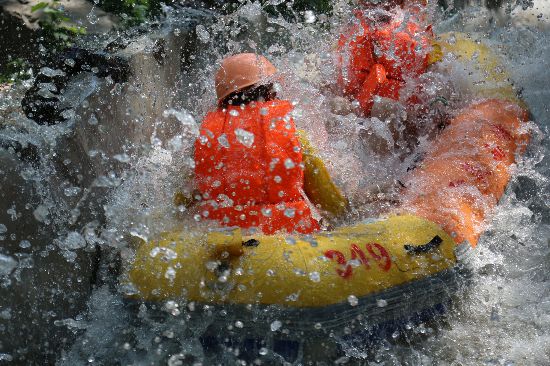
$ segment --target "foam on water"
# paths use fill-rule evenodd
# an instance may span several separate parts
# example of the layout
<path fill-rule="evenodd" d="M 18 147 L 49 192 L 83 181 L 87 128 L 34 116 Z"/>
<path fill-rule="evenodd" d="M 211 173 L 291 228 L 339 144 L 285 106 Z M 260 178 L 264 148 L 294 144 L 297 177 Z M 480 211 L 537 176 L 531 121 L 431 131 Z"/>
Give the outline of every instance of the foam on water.
<path fill-rule="evenodd" d="M 354 220 L 376 215 L 391 205 L 394 181 L 404 174 L 416 155 L 429 144 L 431 129 L 427 126 L 419 147 L 399 146 L 392 133 L 391 120 L 402 123 L 404 111 L 398 106 L 377 105 L 380 114 L 372 118 L 361 118 L 352 113 L 341 115 L 333 113 L 334 83 L 326 81 L 335 80 L 333 50 L 340 28 L 351 12 L 346 1 L 335 3 L 335 15 L 330 18 L 309 12 L 297 15 L 304 22 L 290 23 L 281 16 L 266 14 L 257 3 L 246 2 L 233 14 L 218 17 L 213 25 L 198 25 L 195 30 L 202 45 L 196 54 L 193 64 L 181 75 L 179 96 L 157 121 L 151 139 L 134 154 L 121 153 L 112 157 L 126 167 L 120 176 L 107 177 L 97 185 L 114 186 L 105 210 L 107 225 L 97 238 L 95 227 L 81 233 L 70 228 L 70 211 L 52 199 L 47 187 L 40 185 L 44 200 L 34 213 L 40 221 L 54 220 L 63 228 L 55 244 L 66 253 L 97 242 L 113 255 L 102 259 L 109 262 L 119 252 L 125 261 L 133 258 L 129 243 L 137 239 L 147 240 L 175 226 L 191 229 L 200 224 L 183 208 L 172 205 L 174 192 L 192 192 L 192 148 L 199 122 L 215 103 L 213 79 L 216 66 L 226 53 L 253 51 L 266 54 L 282 72 L 278 88 L 280 97 L 291 100 L 295 107 L 293 116 L 299 128 L 304 129 L 327 163 L 329 169 L 355 206 Z M 534 142 L 517 166 L 514 177 L 470 263 L 474 277 L 456 297 L 451 310 L 437 321 L 409 325 L 387 339 L 362 345 L 334 339 L 324 340 L 332 345 L 317 348 L 319 360 L 333 358 L 332 347 L 341 346 L 348 353 L 336 356 L 341 364 L 351 359 L 363 359 L 370 364 L 425 364 L 504 365 L 545 364 L 550 357 L 550 235 L 548 128 L 550 42 L 547 27 L 526 28 L 524 16 L 519 24 L 475 29 L 482 38 L 500 47 L 518 89 L 530 107 L 540 131 L 533 127 Z M 119 361 L 124 364 L 236 364 L 240 355 L 238 347 L 226 346 L 204 351 L 199 338 L 210 323 L 212 308 L 195 312 L 194 304 L 168 302 L 151 306 L 130 307 L 120 292 L 131 293 L 132 289 L 118 287 L 112 282 L 93 291 L 88 311 L 75 319 L 64 319 L 55 325 L 71 328 L 78 336 L 76 343 L 64 353 L 58 364 L 69 365 L 88 363 L 109 364 Z M 426 75 L 426 98 L 444 95 L 458 108 L 469 100 L 468 90 L 460 85 L 460 74 L 446 73 L 452 66 L 452 60 L 446 60 L 441 67 Z M 17 125 L 33 131 L 34 143 L 45 148 L 56 145 L 66 126 L 40 126 L 22 118 Z M 461 15 L 461 20 L 451 19 L 439 24 L 440 31 L 455 29 L 463 23 L 475 22 L 482 12 L 470 11 Z M 17 259 L 0 254 L 0 276 L 11 273 L 17 266 Z M 282 361 L 268 346 L 258 351 L 268 364 Z M 28 172 L 28 179 L 39 181 L 45 172 Z M 78 192 L 63 186 L 63 194 L 69 198 Z M 248 144 L 253 137 L 243 131 L 242 142 Z M 228 332 L 243 323 L 228 323 Z M 273 322 L 269 327 L 279 329 L 282 324 Z M 181 21 L 168 15 L 167 22 Z M 350 305 L 358 300 L 350 297 Z"/>
<path fill-rule="evenodd" d="M 549 357 L 548 309 L 550 305 L 549 273 L 548 208 L 543 201 L 548 197 L 547 166 L 546 162 L 545 135 L 536 135 L 534 144 L 519 164 L 515 177 L 479 245 L 471 265 L 475 274 L 472 282 L 458 297 L 447 316 L 434 323 L 411 325 L 390 339 L 364 348 L 346 345 L 348 356 L 368 360 L 370 364 L 479 364 L 498 365 L 543 364 Z M 357 126 L 372 126 L 372 131 L 385 140 L 391 140 L 384 124 L 375 118 L 362 120 L 352 114 L 343 117 L 331 113 L 322 81 L 331 78 L 330 45 L 334 43 L 336 34 L 317 29 L 309 35 L 307 25 L 295 26 L 280 19 L 266 18 L 255 4 L 248 4 L 236 13 L 221 19 L 218 25 L 198 30 L 202 42 L 208 43 L 226 32 L 225 25 L 242 18 L 269 24 L 277 29 L 277 39 L 262 39 L 239 42 L 240 26 L 233 26 L 235 39 L 228 41 L 227 49 L 232 52 L 265 50 L 284 75 L 281 87 L 281 97 L 291 99 L 295 105 L 294 117 L 299 127 L 305 129 L 322 153 L 336 179 L 351 197 L 359 197 L 374 184 L 388 183 L 404 170 L 404 162 L 395 154 L 377 156 L 361 145 Z M 547 52 L 547 36 L 542 33 L 530 33 L 522 28 L 486 29 L 486 36 L 506 49 L 508 65 L 540 125 L 544 127 L 548 124 L 546 92 L 540 78 L 533 76 L 543 74 L 546 65 L 540 63 Z M 207 65 L 182 77 L 182 84 L 192 80 L 202 98 L 193 98 L 187 110 L 199 120 L 212 105 L 213 97 L 212 76 L 216 64 L 227 50 L 208 48 L 201 57 L 210 60 Z M 137 207 L 124 200 L 124 194 L 149 191 L 143 181 L 165 182 L 173 164 L 170 151 L 155 150 L 136 167 L 150 175 L 145 179 L 133 180 L 119 193 L 115 194 L 113 207 Z M 132 329 L 131 333 L 142 341 L 124 355 L 123 360 L 134 359 L 136 353 L 144 352 L 150 360 L 160 360 L 165 353 L 154 350 L 155 341 L 162 345 L 168 339 L 165 328 L 172 326 L 168 323 L 149 323 Z M 98 317 L 97 310 L 101 305 L 118 301 L 118 296 L 99 289 L 90 302 L 91 309 L 85 339 L 95 340 L 94 332 L 112 324 L 121 328 L 120 320 Z M 180 335 L 177 346 L 183 356 L 188 352 L 198 359 L 213 357 L 219 363 L 238 359 L 236 349 L 227 348 L 205 357 L 196 338 Z M 121 342 L 118 333 L 110 336 L 110 347 Z M 155 208 L 161 210 L 170 200 L 147 199 L 159 203 Z M 98 355 L 97 346 L 86 347 L 86 354 Z M 527 60 L 521 49 L 538 50 Z M 127 218 L 135 220 L 140 212 L 132 212 Z M 174 186 L 162 186 L 162 192 L 170 192 Z M 68 359 L 75 357 L 74 348 Z M 105 359 L 113 354 L 102 353 Z M 308 69 L 308 63 L 316 66 Z"/>

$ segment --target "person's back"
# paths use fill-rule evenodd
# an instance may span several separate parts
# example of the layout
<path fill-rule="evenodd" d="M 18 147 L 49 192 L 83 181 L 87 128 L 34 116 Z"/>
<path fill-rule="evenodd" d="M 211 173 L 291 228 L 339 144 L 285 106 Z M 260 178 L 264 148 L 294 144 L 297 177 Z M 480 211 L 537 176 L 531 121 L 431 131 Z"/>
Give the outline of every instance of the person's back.
<path fill-rule="evenodd" d="M 253 102 L 241 108 L 233 106 L 208 114 L 203 123 L 200 137 L 197 141 L 195 151 L 196 177 L 199 189 L 210 201 L 203 209 L 202 214 L 205 218 L 216 220 L 227 226 L 258 227 L 265 233 L 271 233 L 283 229 L 287 231 L 309 232 L 319 227 L 311 217 L 311 213 L 306 202 L 302 197 L 303 177 L 302 157 L 294 123 L 289 117 L 292 107 L 288 101 L 275 100 L 267 102 Z"/>
<path fill-rule="evenodd" d="M 217 77 L 218 84 L 230 79 L 235 85 L 218 94 L 220 106 L 217 110 L 208 114 L 202 124 L 200 136 L 195 143 L 195 170 L 198 187 L 203 199 L 201 213 L 203 218 L 217 221 L 225 226 L 237 226 L 243 228 L 255 227 L 268 234 L 280 231 L 308 233 L 319 229 L 318 223 L 313 217 L 303 192 L 304 176 L 301 147 L 296 134 L 296 127 L 290 115 L 292 108 L 291 102 L 276 99 L 270 85 L 256 85 L 260 80 L 258 76 L 248 79 L 234 75 L 231 62 L 269 62 L 263 58 L 257 61 L 259 56 L 251 54 L 241 54 L 226 59 L 220 70 L 231 75 L 227 77 Z M 259 66 L 268 69 L 267 76 L 274 74 L 274 68 L 269 70 L 269 65 Z"/>

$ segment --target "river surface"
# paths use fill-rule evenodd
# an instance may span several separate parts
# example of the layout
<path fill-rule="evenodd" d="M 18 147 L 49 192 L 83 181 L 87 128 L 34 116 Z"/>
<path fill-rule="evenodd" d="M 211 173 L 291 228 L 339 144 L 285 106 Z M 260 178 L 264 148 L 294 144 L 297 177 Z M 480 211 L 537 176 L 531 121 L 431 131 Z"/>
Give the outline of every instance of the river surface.
<path fill-rule="evenodd" d="M 59 220 L 66 241 L 57 245 L 70 263 L 71 250 L 78 248 L 83 237 L 102 246 L 99 276 L 103 279 L 92 291 L 84 312 L 74 317 L 56 320 L 55 326 L 67 328 L 74 336 L 75 342 L 66 345 L 57 359 L 58 365 L 174 365 L 285 364 L 284 354 L 278 354 L 268 333 L 263 344 L 252 351 L 241 344 L 207 345 L 203 335 L 212 317 L 189 306 L 176 309 L 173 303 L 137 306 L 126 301 L 123 294 L 131 290 L 117 283 L 117 276 L 108 270 L 118 257 L 129 258 L 132 254 L 128 237 L 150 238 L 184 220 L 195 226 L 193 218 L 171 210 L 172 191 L 189 187 L 192 164 L 189 158 L 198 123 L 213 105 L 215 98 L 212 78 L 217 65 L 226 53 L 253 51 L 266 54 L 283 73 L 279 94 L 295 103 L 294 119 L 320 149 L 338 183 L 357 204 L 354 221 L 378 213 L 381 207 L 360 199 L 378 187 L 391 184 L 395 177 L 404 174 L 410 161 L 395 153 L 377 155 L 362 144 L 356 125 L 368 126 L 383 139 L 392 139 L 384 124 L 376 119 L 359 119 L 353 115 L 341 116 L 332 113 L 330 103 L 335 77 L 332 53 L 340 30 L 350 12 L 347 2 L 337 2 L 333 17 L 312 13 L 298 14 L 298 22 L 289 22 L 282 17 L 264 12 L 257 4 L 246 2 L 234 14 L 217 16 L 215 23 L 196 26 L 195 31 L 199 44 L 190 67 L 179 76 L 178 87 L 171 91 L 174 103 L 165 110 L 148 140 L 113 157 L 124 167 L 116 175 L 107 175 L 108 199 L 103 206 L 105 223 L 101 230 L 89 230 L 91 222 L 78 223 L 82 227 L 67 229 L 70 219 Z M 470 32 L 500 52 L 518 91 L 529 106 L 534 122 L 531 126 L 532 143 L 515 168 L 514 176 L 468 264 L 473 276 L 455 296 L 446 313 L 433 320 L 407 324 L 382 338 L 351 342 L 338 338 L 302 339 L 293 364 L 439 365 L 550 365 L 550 166 L 548 133 L 550 100 L 550 8 L 541 0 L 529 9 L 493 15 L 483 8 L 471 7 L 450 16 L 433 13 L 437 34 L 452 30 Z M 63 134 L 63 126 L 28 127 L 30 122 L 18 121 L 54 146 Z M 442 72 L 435 70 L 427 82 L 441 94 L 455 82 Z M 174 134 L 164 134 L 163 119 L 180 121 L 182 129 Z M 169 14 L 165 21 L 174 23 L 183 20 Z M 0 352 L 0 361 L 10 361 L 10 354 Z M 238 325 L 232 322 L 226 326 L 228 334 Z M 39 210 L 34 210 L 36 219 L 46 220 Z M 65 187 L 64 195 L 70 197 L 73 191 Z M 47 186 L 42 195 L 51 197 Z M 102 152 L 91 152 L 92 158 Z"/>

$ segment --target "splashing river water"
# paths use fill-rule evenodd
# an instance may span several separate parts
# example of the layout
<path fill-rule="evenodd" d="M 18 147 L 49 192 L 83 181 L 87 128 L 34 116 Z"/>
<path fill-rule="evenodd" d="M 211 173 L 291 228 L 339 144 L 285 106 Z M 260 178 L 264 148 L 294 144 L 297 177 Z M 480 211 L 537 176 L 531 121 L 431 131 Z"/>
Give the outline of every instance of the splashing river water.
<path fill-rule="evenodd" d="M 355 219 L 375 215 L 382 208 L 359 200 L 404 173 L 410 161 L 396 154 L 376 155 L 360 143 L 360 131 L 372 131 L 382 143 L 390 144 L 391 134 L 379 119 L 333 115 L 328 96 L 335 76 L 332 54 L 338 31 L 350 10 L 346 2 L 335 2 L 335 15 L 296 14 L 301 21 L 290 23 L 281 16 L 266 13 L 257 3 L 245 2 L 234 13 L 213 18 L 207 12 L 203 22 L 192 23 L 193 10 L 168 12 L 160 31 L 162 43 L 132 33 L 126 37 L 136 40 L 124 52 L 130 56 L 137 49 L 145 49 L 145 57 L 129 56 L 130 64 L 142 73 L 125 86 L 92 70 L 75 76 L 63 91 L 66 121 L 53 126 L 39 125 L 9 110 L 17 101 L 16 91 L 1 103 L 4 117 L 2 136 L 23 162 L 6 155 L 5 162 L 17 176 L 12 194 L 34 194 L 27 207 L 19 201 L 7 207 L 8 221 L 0 226 L 0 236 L 18 232 L 20 212 L 24 212 L 25 225 L 39 225 L 31 239 L 21 235 L 8 239 L 19 244 L 0 251 L 0 275 L 3 290 L 12 293 L 20 290 L 29 270 L 52 276 L 51 294 L 26 306 L 18 298 L 0 308 L 1 329 L 10 331 L 10 319 L 19 319 L 20 314 L 42 313 L 37 322 L 41 327 L 68 330 L 65 342 L 51 341 L 63 350 L 48 349 L 49 359 L 61 365 L 89 364 L 176 365 L 243 364 L 242 359 L 265 364 L 285 363 L 269 333 L 252 356 L 243 351 L 243 344 L 208 345 L 203 336 L 212 319 L 209 313 L 225 310 L 213 308 L 195 309 L 194 303 L 183 305 L 173 302 L 133 306 L 121 295 L 133 290 L 117 283 L 117 261 L 132 258 L 131 242 L 136 238 L 147 239 L 178 224 L 203 225 L 172 206 L 173 192 L 191 190 L 192 144 L 197 135 L 197 124 L 215 101 L 212 77 L 216 66 L 226 53 L 253 51 L 268 55 L 284 75 L 280 94 L 295 104 L 294 118 L 317 145 L 339 184 L 357 203 Z M 453 17 L 436 21 L 437 33 L 467 28 L 501 52 L 522 97 L 529 106 L 536 126 L 531 146 L 517 166 L 515 175 L 471 261 L 472 279 L 457 295 L 445 315 L 424 323 L 410 323 L 381 339 L 361 343 L 336 338 L 304 339 L 295 350 L 295 362 L 402 365 L 546 365 L 550 356 L 550 231 L 548 133 L 549 90 L 550 23 L 543 17 L 529 25 L 530 18 L 516 11 L 507 25 L 489 24 L 486 10 L 470 8 Z M 453 80 L 436 70 L 427 82 L 440 94 Z M 22 347 L 0 348 L 0 362 L 18 360 Z M 177 49 L 185 50 L 185 67 L 169 67 Z M 48 272 L 41 269 L 54 254 L 64 266 Z M 57 313 L 45 304 L 62 298 L 69 304 Z M 229 320 L 225 327 L 228 335 L 243 327 L 242 321 Z M 96 47 L 126 42 L 109 38 L 91 42 Z M 283 326 L 276 320 L 263 328 L 276 332 Z M 91 291 L 85 273 L 96 267 Z M 163 74 L 150 69 L 155 62 L 164 65 Z M 42 286 L 35 274 L 30 286 Z M 44 94 L 57 86 L 41 85 Z M 106 123 L 119 120 L 119 128 Z"/>

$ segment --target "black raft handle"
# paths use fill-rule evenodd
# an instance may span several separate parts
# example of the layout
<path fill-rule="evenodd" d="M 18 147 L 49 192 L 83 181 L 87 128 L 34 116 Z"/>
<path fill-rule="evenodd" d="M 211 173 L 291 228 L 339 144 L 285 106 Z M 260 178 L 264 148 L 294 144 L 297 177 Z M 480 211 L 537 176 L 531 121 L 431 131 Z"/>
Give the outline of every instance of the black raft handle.
<path fill-rule="evenodd" d="M 431 241 L 425 244 L 416 246 L 412 245 L 404 245 L 404 247 L 405 251 L 409 254 L 419 254 L 426 253 L 435 249 L 440 246 L 443 241 L 440 237 L 436 235 Z"/>
<path fill-rule="evenodd" d="M 242 246 L 249 247 L 256 247 L 261 243 L 256 239 L 250 239 L 248 240 L 243 242 L 242 245 Z"/>

